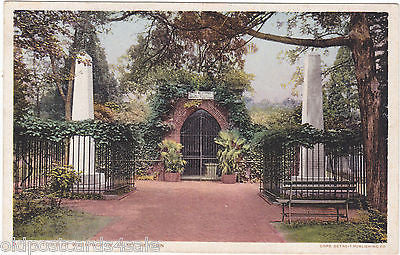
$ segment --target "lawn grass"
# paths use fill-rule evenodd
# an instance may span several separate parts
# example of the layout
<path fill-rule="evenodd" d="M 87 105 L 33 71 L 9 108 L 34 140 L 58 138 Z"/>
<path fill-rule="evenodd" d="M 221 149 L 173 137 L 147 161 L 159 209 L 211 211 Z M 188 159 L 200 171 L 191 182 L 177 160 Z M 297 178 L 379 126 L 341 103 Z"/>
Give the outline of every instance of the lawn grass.
<path fill-rule="evenodd" d="M 366 210 L 358 210 L 354 218 L 349 222 L 336 222 L 332 221 L 328 222 L 314 221 L 293 222 L 292 224 L 282 223 L 276 223 L 275 227 L 281 231 L 288 242 L 293 242 L 328 243 L 332 242 L 343 243 L 383 243 L 387 242 L 387 220 L 386 216 L 373 209 Z"/>
<path fill-rule="evenodd" d="M 359 242 L 358 231 L 354 224 L 348 223 L 301 223 L 295 224 L 277 223 L 277 228 L 284 234 L 285 238 L 288 242 L 310 242 L 327 243 L 331 242 L 346 243 L 352 243 Z"/>
<path fill-rule="evenodd" d="M 71 210 L 64 208 L 59 208 L 59 209 L 37 216 L 29 222 L 24 224 L 14 225 L 14 237 L 17 239 L 21 239 L 24 237 L 29 240 L 56 240 L 60 238 L 64 240 L 86 240 L 92 237 L 100 230 L 113 220 L 111 217 L 97 216 L 78 211 Z"/>

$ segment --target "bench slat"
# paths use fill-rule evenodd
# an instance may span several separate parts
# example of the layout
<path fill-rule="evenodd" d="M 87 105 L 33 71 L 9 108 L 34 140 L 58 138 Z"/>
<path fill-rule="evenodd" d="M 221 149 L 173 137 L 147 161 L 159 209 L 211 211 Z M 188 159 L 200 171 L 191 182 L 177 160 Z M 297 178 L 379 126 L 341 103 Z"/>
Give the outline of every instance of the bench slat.
<path fill-rule="evenodd" d="M 352 186 L 348 187 L 340 186 L 290 186 L 283 186 L 282 189 L 285 190 L 290 190 L 288 189 L 296 190 L 347 190 L 353 190 L 357 188 Z"/>
<path fill-rule="evenodd" d="M 345 203 L 348 201 L 346 200 L 306 200 L 294 199 L 296 200 L 291 200 L 291 203 L 294 204 L 340 204 Z M 283 203 L 285 204 L 289 202 L 289 199 L 278 199 L 277 202 L 282 204 Z"/>
<path fill-rule="evenodd" d="M 348 219 L 348 214 L 349 196 L 350 192 L 354 192 L 357 187 L 357 183 L 353 181 L 329 181 L 325 180 L 319 181 L 310 181 L 284 181 L 283 183 L 282 190 L 290 191 L 290 199 L 277 199 L 277 202 L 282 205 L 282 222 L 285 216 L 289 216 L 289 224 L 291 221 L 291 216 L 299 215 L 302 216 L 324 216 L 328 217 L 332 216 L 336 216 L 338 222 L 340 217 L 344 217 Z M 328 213 L 329 214 L 312 213 L 314 214 L 306 213 L 308 214 L 296 213 L 285 213 L 284 208 L 286 206 L 294 205 L 296 204 L 307 204 L 330 205 L 337 205 L 341 204 L 346 205 L 346 215 L 339 214 L 339 210 L 338 206 L 335 206 L 338 213 L 334 214 Z M 328 199 L 323 199 L 319 198 L 313 199 L 292 199 L 292 194 L 295 192 L 297 195 L 298 191 L 307 191 L 307 194 L 310 190 L 311 194 L 313 194 L 317 192 L 322 194 L 326 193 L 333 194 L 347 194 L 348 199 L 344 199 L 343 197 L 336 199 L 332 198 Z"/>
<path fill-rule="evenodd" d="M 295 181 L 283 181 L 283 184 L 288 184 L 286 185 L 293 184 L 347 184 L 357 184 L 357 182 L 353 181 L 327 181 L 329 180 L 325 181 L 321 180 L 317 181 L 311 181 L 313 180 L 306 181 L 308 180 L 303 181 L 299 181 L 293 180 Z"/>
<path fill-rule="evenodd" d="M 342 218 L 343 218 L 347 217 L 343 214 L 332 214 L 334 213 L 330 214 L 316 213 L 309 214 L 307 213 L 291 213 L 291 216 L 307 216 L 307 217 L 311 216 L 328 217 L 338 216 Z M 285 213 L 285 216 L 288 216 L 288 213 Z"/>

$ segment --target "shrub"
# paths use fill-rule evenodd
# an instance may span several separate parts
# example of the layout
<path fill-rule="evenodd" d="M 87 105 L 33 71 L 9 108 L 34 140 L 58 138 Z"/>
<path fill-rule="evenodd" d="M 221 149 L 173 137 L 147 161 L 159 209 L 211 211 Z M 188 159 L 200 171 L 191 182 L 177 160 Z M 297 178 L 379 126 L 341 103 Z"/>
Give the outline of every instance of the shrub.
<path fill-rule="evenodd" d="M 364 205 L 365 209 L 366 209 L 364 214 L 361 218 L 359 224 L 355 224 L 356 229 L 358 234 L 359 242 L 366 243 L 380 243 L 387 242 L 387 216 L 379 212 L 378 210 L 374 209 L 367 205 Z"/>
<path fill-rule="evenodd" d="M 159 143 L 159 147 L 161 150 L 161 157 L 164 163 L 166 173 L 167 172 L 178 173 L 182 173 L 184 170 L 184 166 L 186 165 L 186 161 L 184 160 L 182 155 L 180 151 L 183 147 L 182 144 L 176 142 L 171 140 L 166 139 L 161 142 L 163 143 Z"/>
<path fill-rule="evenodd" d="M 215 138 L 215 143 L 222 146 L 222 149 L 218 150 L 217 156 L 222 174 L 231 174 L 240 172 L 242 170 L 243 164 L 241 164 L 242 157 L 245 151 L 249 149 L 249 145 L 247 144 L 245 139 L 241 138 L 238 131 L 234 130 L 235 131 L 220 131 L 219 136 Z"/>
<path fill-rule="evenodd" d="M 50 179 L 48 185 L 49 192 L 48 197 L 50 200 L 52 205 L 57 204 L 59 207 L 61 203 L 61 198 L 66 196 L 73 186 L 75 184 L 79 182 L 80 177 L 79 173 L 74 170 L 72 166 L 64 165 L 66 166 L 60 166 L 58 165 L 52 169 L 49 175 Z"/>
<path fill-rule="evenodd" d="M 42 189 L 27 189 L 22 191 L 22 192 L 18 194 L 14 194 L 13 201 L 13 221 L 14 225 L 17 224 L 24 223 L 28 222 L 39 215 L 41 215 L 50 209 L 51 209 L 48 203 L 48 200 L 45 199 L 46 191 Z"/>

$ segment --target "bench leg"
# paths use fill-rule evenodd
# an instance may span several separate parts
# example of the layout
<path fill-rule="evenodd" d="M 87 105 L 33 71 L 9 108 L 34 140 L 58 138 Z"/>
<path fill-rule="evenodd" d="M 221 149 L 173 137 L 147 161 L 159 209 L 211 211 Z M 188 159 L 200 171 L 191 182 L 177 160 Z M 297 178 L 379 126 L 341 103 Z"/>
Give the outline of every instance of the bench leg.
<path fill-rule="evenodd" d="M 289 224 L 291 224 L 291 203 L 289 201 L 288 205 L 288 207 L 289 213 L 288 211 L 289 215 Z"/>
<path fill-rule="evenodd" d="M 285 212 L 284 208 L 285 204 L 283 202 L 282 205 L 282 223 L 284 223 Z"/>
<path fill-rule="evenodd" d="M 339 208 L 340 207 L 336 206 L 337 216 L 337 222 L 339 222 Z"/>
<path fill-rule="evenodd" d="M 346 220 L 348 223 L 349 219 L 349 206 L 347 201 L 346 203 Z"/>

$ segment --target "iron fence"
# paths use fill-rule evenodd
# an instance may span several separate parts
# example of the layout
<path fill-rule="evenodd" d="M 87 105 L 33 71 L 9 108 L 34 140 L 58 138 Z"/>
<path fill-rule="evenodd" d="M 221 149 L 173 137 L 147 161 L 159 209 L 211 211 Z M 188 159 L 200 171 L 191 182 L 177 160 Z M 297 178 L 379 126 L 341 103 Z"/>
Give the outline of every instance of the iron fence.
<path fill-rule="evenodd" d="M 79 173 L 80 177 L 79 183 L 73 186 L 71 192 L 98 193 L 113 191 L 126 186 L 134 186 L 135 153 L 132 145 L 127 143 L 121 142 L 110 144 L 95 141 L 92 137 L 86 136 L 75 136 L 70 138 L 66 138 L 58 142 L 42 139 L 30 137 L 20 137 L 14 138 L 13 170 L 14 176 L 14 192 L 18 192 L 22 189 L 44 187 L 48 182 L 50 171 L 56 167 L 70 165 Z"/>
<path fill-rule="evenodd" d="M 311 199 L 315 198 L 322 199 L 339 198 L 345 196 L 343 189 L 335 189 L 331 187 L 340 184 L 350 183 L 356 185 L 356 191 L 350 194 L 350 198 L 358 198 L 362 196 L 366 196 L 366 183 L 365 162 L 363 158 L 362 145 L 352 146 L 347 148 L 346 152 L 339 153 L 325 147 L 324 144 L 315 144 L 312 148 L 308 148 L 297 146 L 283 147 L 278 150 L 263 151 L 263 168 L 260 186 L 260 191 L 274 199 L 280 198 L 284 198 L 288 196 L 288 190 L 283 188 L 292 182 L 303 182 L 306 184 L 304 190 L 299 190 L 293 191 L 293 198 L 298 198 L 302 199 L 307 198 Z M 319 183 L 327 184 L 327 190 L 314 189 L 312 183 Z"/>

